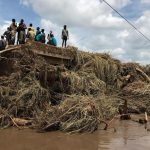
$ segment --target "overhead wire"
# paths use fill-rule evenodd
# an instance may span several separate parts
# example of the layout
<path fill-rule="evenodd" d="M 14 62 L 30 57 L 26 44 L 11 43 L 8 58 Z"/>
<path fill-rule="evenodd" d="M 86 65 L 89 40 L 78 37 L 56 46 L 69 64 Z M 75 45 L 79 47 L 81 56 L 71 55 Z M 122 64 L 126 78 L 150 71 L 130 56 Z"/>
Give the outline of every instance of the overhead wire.
<path fill-rule="evenodd" d="M 143 34 L 145 33 L 143 33 L 132 23 L 119 12 L 111 5 L 105 0 L 99 0 L 100 4 L 101 3 L 103 2 L 107 5 L 115 12 L 122 18 L 131 26 L 141 35 L 148 41 L 150 42 L 150 38 L 149 38 L 145 35 Z M 85 37 L 81 37 L 76 43 L 80 43 L 79 42 L 84 40 L 88 38 L 88 36 L 83 36 Z"/>
<path fill-rule="evenodd" d="M 121 17 L 131 26 L 139 33 L 147 40 L 150 42 L 150 38 L 149 38 L 145 35 L 136 27 L 135 26 L 134 24 L 133 24 L 120 13 L 114 8 L 113 9 L 113 5 L 112 7 L 106 0 L 99 0 L 101 4 L 103 2 L 106 4 L 112 9 L 114 10 L 112 11 L 114 11 Z"/>

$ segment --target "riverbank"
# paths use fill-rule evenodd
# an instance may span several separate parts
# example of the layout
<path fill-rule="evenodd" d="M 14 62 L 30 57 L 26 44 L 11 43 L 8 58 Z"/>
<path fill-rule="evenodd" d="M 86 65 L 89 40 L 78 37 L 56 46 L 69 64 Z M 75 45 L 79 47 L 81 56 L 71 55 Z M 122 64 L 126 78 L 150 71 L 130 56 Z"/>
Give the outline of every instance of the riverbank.
<path fill-rule="evenodd" d="M 74 58 L 69 65 L 62 64 L 63 62 L 56 65 L 52 64 L 44 58 L 38 55 L 34 52 L 31 43 L 30 47 L 21 48 L 1 55 L 0 64 L 1 71 L 0 72 L 0 102 L 1 106 L 0 111 L 0 120 L 1 128 L 7 128 L 13 126 L 20 128 L 27 127 L 36 129 L 42 131 L 53 131 L 57 130 L 74 133 L 77 132 L 93 132 L 98 129 L 101 124 L 107 124 L 107 120 L 111 120 L 115 116 L 119 114 L 119 110 L 124 105 L 124 101 L 127 100 L 128 106 L 128 113 L 143 113 L 146 111 L 149 115 L 150 98 L 149 69 L 138 64 L 132 63 L 122 64 L 120 61 L 113 58 L 107 54 L 100 54 L 83 52 L 71 47 L 65 50 L 66 52 L 70 50 L 74 54 Z M 45 45 L 39 45 L 42 50 L 45 48 Z M 53 47 L 49 47 L 53 52 Z M 61 53 L 65 49 L 60 49 Z"/>

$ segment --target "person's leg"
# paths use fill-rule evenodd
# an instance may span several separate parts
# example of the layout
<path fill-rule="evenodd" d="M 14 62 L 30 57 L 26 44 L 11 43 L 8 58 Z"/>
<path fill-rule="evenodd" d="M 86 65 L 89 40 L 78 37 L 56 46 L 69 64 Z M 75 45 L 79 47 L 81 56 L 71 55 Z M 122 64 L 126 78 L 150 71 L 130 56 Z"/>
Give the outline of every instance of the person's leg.
<path fill-rule="evenodd" d="M 19 40 L 20 32 L 18 32 L 17 35 L 17 45 L 19 45 Z"/>
<path fill-rule="evenodd" d="M 67 45 L 67 37 L 65 40 L 65 48 Z"/>
<path fill-rule="evenodd" d="M 19 38 L 19 44 L 24 44 L 24 31 L 20 31 Z"/>
<path fill-rule="evenodd" d="M 13 35 L 12 38 L 12 45 L 16 44 L 15 43 L 15 35 Z"/>
<path fill-rule="evenodd" d="M 62 48 L 64 44 L 64 37 L 62 40 Z"/>
<path fill-rule="evenodd" d="M 10 35 L 9 40 L 9 45 L 12 45 L 12 35 Z"/>
<path fill-rule="evenodd" d="M 11 45 L 11 36 L 9 36 L 8 39 L 8 45 Z"/>
<path fill-rule="evenodd" d="M 26 36 L 25 31 L 23 31 L 23 44 L 25 44 Z"/>
<path fill-rule="evenodd" d="M 20 31 L 19 34 L 19 44 L 22 44 L 22 31 Z"/>
<path fill-rule="evenodd" d="M 7 45 L 9 45 L 9 41 L 8 37 L 6 37 L 6 41 Z"/>
<path fill-rule="evenodd" d="M 64 41 L 65 44 L 65 48 L 66 46 L 66 39 L 65 42 Z"/>

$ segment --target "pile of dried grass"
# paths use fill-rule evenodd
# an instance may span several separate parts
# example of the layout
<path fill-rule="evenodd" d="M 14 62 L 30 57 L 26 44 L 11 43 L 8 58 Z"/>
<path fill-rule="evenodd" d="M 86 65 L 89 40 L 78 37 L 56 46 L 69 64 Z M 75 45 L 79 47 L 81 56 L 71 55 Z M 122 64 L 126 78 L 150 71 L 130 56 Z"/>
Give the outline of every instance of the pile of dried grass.
<path fill-rule="evenodd" d="M 96 96 L 101 94 L 102 96 L 106 91 L 106 86 L 105 82 L 104 82 L 96 77 L 94 73 L 89 73 L 81 71 L 77 72 L 72 71 L 68 72 L 64 72 L 60 75 L 62 75 L 62 79 L 65 86 L 64 88 L 69 89 L 68 93 L 70 94 L 74 94 L 91 95 Z M 67 84 L 65 83 L 66 81 L 67 83 Z"/>
<path fill-rule="evenodd" d="M 24 51 L 15 51 L 11 53 L 6 53 L 0 61 L 0 66 L 1 65 L 5 66 L 5 64 L 1 62 L 5 62 L 2 60 L 5 59 L 7 63 L 7 61 L 12 61 L 16 62 L 12 64 L 9 66 L 12 68 L 10 73 L 10 69 L 1 70 L 0 83 L 0 104 L 2 112 L 1 114 L 3 119 L 1 119 L 1 125 L 7 126 L 6 125 L 6 119 L 8 125 L 12 125 L 9 123 L 13 120 L 9 118 L 15 117 L 24 118 L 34 118 L 35 114 L 40 110 L 45 110 L 46 106 L 49 105 L 51 96 L 49 90 L 41 86 L 39 78 L 39 74 L 41 69 L 45 65 L 45 61 L 37 56 L 31 51 L 28 49 L 24 49 Z"/>
<path fill-rule="evenodd" d="M 145 111 L 149 113 L 150 115 L 150 107 L 149 109 L 150 103 L 150 84 L 148 83 L 143 82 L 141 81 L 137 81 L 139 82 L 135 82 L 130 84 L 123 89 L 121 93 L 121 96 L 128 100 L 128 102 L 129 108 L 131 112 L 140 113 L 144 113 Z"/>
<path fill-rule="evenodd" d="M 90 97 L 74 95 L 71 95 L 62 102 L 61 103 L 59 106 L 52 107 L 48 110 L 44 118 L 43 117 L 43 111 L 40 118 L 38 115 L 37 120 L 37 124 L 39 124 L 39 129 L 46 130 L 54 130 L 54 126 L 57 129 L 64 131 L 71 132 L 84 132 L 86 131 L 91 132 L 95 131 L 98 127 L 99 117 L 98 108 L 96 104 Z"/>
<path fill-rule="evenodd" d="M 77 62 L 76 71 L 80 71 L 90 73 L 94 73 L 98 79 L 99 79 L 105 82 L 107 86 L 108 85 L 114 85 L 116 83 L 116 79 L 118 74 L 120 71 L 121 64 L 118 60 L 112 59 L 110 55 L 106 54 L 96 54 L 98 53 L 93 54 L 84 52 L 78 52 L 77 55 L 76 60 Z"/>
<path fill-rule="evenodd" d="M 41 114 L 37 116 L 36 124 L 39 124 L 38 128 L 43 130 L 46 131 L 58 130 L 65 131 L 72 133 L 77 132 L 92 132 L 98 129 L 100 123 L 104 120 L 112 118 L 116 113 L 117 115 L 117 103 L 109 98 L 107 97 L 101 97 L 100 99 L 92 97 L 93 96 L 89 96 L 69 95 L 59 106 L 49 107 L 51 108 L 47 110 L 46 116 L 42 111 Z"/>
<path fill-rule="evenodd" d="M 149 77 L 150 75 L 150 65 L 146 65 L 144 68 L 145 72 Z"/>
<path fill-rule="evenodd" d="M 50 98 L 51 96 L 49 90 L 44 88 L 40 85 L 40 82 L 33 77 L 32 78 L 30 74 L 29 75 L 25 77 L 18 83 L 18 87 L 17 87 L 15 96 L 13 98 L 10 103 L 8 109 L 9 107 L 8 111 L 16 117 L 30 118 L 34 117 L 36 112 L 40 110 L 45 110 L 45 109 L 50 103 Z"/>
<path fill-rule="evenodd" d="M 70 47 L 63 52 L 67 57 L 67 54 L 76 56 L 72 68 L 66 68 L 63 66 L 54 66 L 47 63 L 43 58 L 39 57 L 30 49 L 32 45 L 23 48 L 22 49 L 6 53 L 0 59 L 0 66 L 2 69 L 0 73 L 0 127 L 7 127 L 14 125 L 18 127 L 17 122 L 19 121 L 18 117 L 23 120 L 20 121 L 27 122 L 22 119 L 32 119 L 32 126 L 43 131 L 60 130 L 70 132 L 92 132 L 96 130 L 101 122 L 105 122 L 105 120 L 113 118 L 118 112 L 119 103 L 122 103 L 122 97 L 130 100 L 129 105 L 131 110 L 135 105 L 138 109 L 148 109 L 150 101 L 150 93 L 149 84 L 144 81 L 145 74 L 140 71 L 140 75 L 135 68 L 143 69 L 137 64 L 121 64 L 119 61 L 112 58 L 107 54 L 94 54 L 78 51 L 74 52 L 77 49 Z M 39 47 L 47 49 L 43 44 L 38 43 Z M 117 98 L 119 88 L 120 98 Z M 32 49 L 36 48 L 35 43 Z M 135 81 L 143 81 L 141 82 L 135 83 Z M 140 100 L 144 97 L 143 101 Z M 142 85 L 144 89 L 141 89 Z M 109 92 L 111 87 L 111 93 Z M 57 51 L 59 51 L 58 47 Z"/>

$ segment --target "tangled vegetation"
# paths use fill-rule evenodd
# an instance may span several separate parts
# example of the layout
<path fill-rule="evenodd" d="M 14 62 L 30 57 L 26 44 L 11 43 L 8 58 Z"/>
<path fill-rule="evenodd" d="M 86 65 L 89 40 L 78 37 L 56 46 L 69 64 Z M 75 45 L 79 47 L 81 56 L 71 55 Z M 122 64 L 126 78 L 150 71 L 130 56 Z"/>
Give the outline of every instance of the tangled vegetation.
<path fill-rule="evenodd" d="M 142 113 L 142 112 L 146 111 L 150 114 L 149 110 L 150 96 L 149 71 L 148 67 L 144 68 L 137 64 L 127 63 L 129 64 L 123 64 L 119 61 L 114 59 L 108 54 L 96 54 L 79 51 L 71 47 L 65 50 L 65 54 L 67 57 L 67 51 L 71 50 L 70 54 L 75 56 L 71 66 L 55 65 L 49 63 L 43 58 L 34 53 L 31 43 L 30 47 L 25 46 L 22 48 L 11 51 L 0 56 L 0 124 L 1 128 L 6 128 L 13 125 L 19 128 L 26 126 L 37 129 L 41 131 L 50 131 L 59 130 L 73 133 L 76 132 L 92 132 L 98 129 L 99 125 L 106 122 L 114 117 L 118 112 L 119 105 L 121 105 L 126 98 L 129 103 L 129 108 L 130 112 Z M 54 47 L 49 47 L 52 52 Z"/>

